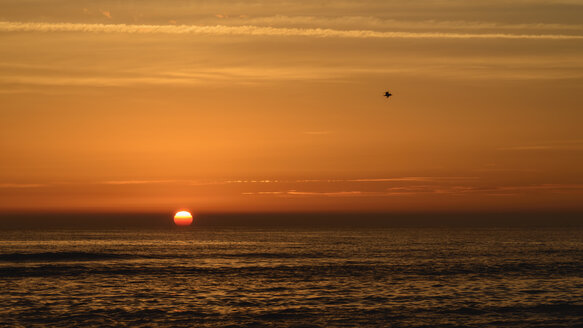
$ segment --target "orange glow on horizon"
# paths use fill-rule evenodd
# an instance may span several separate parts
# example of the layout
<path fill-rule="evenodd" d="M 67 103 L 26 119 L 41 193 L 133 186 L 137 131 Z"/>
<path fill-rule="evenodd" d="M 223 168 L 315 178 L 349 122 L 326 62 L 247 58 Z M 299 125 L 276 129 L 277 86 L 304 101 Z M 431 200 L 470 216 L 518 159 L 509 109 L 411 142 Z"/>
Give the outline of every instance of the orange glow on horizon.
<path fill-rule="evenodd" d="M 192 224 L 193 220 L 192 214 L 187 211 L 178 211 L 174 216 L 174 223 L 179 226 L 187 226 Z"/>

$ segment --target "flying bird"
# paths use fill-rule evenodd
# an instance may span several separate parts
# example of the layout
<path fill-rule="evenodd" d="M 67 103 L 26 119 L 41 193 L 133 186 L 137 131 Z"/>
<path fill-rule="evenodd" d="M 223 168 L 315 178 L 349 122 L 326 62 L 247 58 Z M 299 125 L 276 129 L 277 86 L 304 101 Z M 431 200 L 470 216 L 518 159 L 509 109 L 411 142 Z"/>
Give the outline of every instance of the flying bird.
<path fill-rule="evenodd" d="M 387 90 L 384 94 L 384 95 L 387 99 L 393 95 L 388 91 Z"/>

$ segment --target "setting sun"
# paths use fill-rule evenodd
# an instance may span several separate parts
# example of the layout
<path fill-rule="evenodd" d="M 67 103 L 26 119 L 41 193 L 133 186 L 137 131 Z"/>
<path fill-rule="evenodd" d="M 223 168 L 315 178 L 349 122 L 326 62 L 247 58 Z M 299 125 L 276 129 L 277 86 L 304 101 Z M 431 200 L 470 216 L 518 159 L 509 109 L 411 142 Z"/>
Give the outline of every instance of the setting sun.
<path fill-rule="evenodd" d="M 475 327 L 482 326 L 583 327 L 583 0 L 57 0 L 0 0 L 0 301 L 0 327 L 136 325 L 148 323 L 163 328 L 175 326 L 349 326 Z"/>
<path fill-rule="evenodd" d="M 187 211 L 178 211 L 174 216 L 174 223 L 179 226 L 187 226 L 192 224 L 193 220 L 192 214 Z"/>

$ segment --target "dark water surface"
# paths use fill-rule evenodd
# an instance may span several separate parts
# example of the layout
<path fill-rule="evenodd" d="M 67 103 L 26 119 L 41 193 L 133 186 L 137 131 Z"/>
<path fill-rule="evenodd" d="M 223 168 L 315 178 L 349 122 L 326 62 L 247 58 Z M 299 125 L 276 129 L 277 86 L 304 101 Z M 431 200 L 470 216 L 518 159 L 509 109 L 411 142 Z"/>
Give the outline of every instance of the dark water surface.
<path fill-rule="evenodd" d="M 583 327 L 583 230 L 550 228 L 392 228 L 334 229 L 193 227 L 186 229 L 148 230 L 0 231 L 0 326 L 195 326 L 199 327 L 250 326 L 344 327 L 359 326 L 408 327 Z"/>

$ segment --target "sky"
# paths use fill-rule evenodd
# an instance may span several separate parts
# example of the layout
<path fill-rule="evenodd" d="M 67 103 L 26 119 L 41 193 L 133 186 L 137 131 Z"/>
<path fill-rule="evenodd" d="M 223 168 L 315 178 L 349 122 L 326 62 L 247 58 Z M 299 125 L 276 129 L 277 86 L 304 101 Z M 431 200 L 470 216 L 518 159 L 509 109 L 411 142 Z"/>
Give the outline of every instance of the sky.
<path fill-rule="evenodd" d="M 244 1 L 222 0 L 210 1 L 0 0 L 0 212 L 85 211 L 150 212 L 188 209 L 194 212 L 328 212 L 583 211 L 583 0 L 434 0 L 296 1 L 268 0 Z M 382 96 L 387 89 L 394 95 L 388 100 Z"/>

